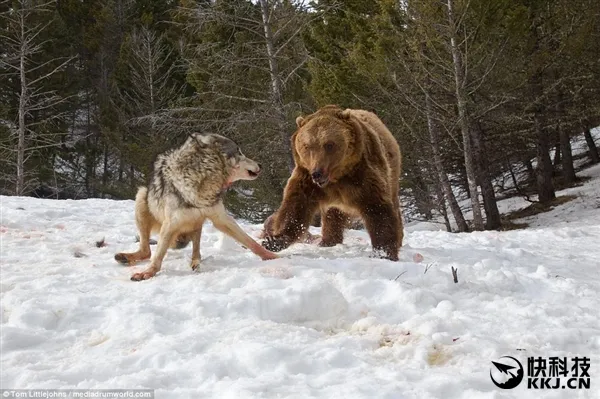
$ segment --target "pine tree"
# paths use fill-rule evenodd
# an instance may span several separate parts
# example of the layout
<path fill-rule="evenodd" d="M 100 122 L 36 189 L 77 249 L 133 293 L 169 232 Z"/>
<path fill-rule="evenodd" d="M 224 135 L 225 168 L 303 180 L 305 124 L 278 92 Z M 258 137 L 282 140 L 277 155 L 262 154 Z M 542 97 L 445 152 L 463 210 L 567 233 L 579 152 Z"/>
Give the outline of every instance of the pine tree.
<path fill-rule="evenodd" d="M 9 93 L 5 95 L 6 105 L 6 125 L 9 132 L 8 143 L 4 144 L 3 148 L 14 175 L 14 192 L 17 196 L 26 194 L 38 184 L 40 175 L 45 168 L 52 170 L 55 165 L 47 163 L 54 157 L 44 157 L 48 150 L 60 146 L 63 133 L 61 127 L 64 116 L 64 105 L 69 97 L 64 90 L 59 90 L 61 80 L 73 57 L 61 54 L 61 45 L 53 35 L 61 29 L 55 7 L 55 1 L 41 2 L 18 0 L 2 11 L 0 23 L 4 26 L 2 37 L 6 50 L 0 61 L 0 74 L 8 81 Z M 13 180 L 5 174 L 4 180 Z"/>

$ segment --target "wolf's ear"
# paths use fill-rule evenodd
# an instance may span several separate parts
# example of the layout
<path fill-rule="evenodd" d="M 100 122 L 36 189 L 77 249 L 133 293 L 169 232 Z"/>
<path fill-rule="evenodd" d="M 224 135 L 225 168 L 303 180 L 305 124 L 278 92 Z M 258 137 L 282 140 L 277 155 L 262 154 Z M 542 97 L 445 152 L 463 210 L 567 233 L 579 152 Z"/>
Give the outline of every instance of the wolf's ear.
<path fill-rule="evenodd" d="M 209 134 L 195 133 L 191 135 L 192 137 L 200 147 L 205 147 L 212 144 L 213 140 L 212 141 L 212 136 Z"/>
<path fill-rule="evenodd" d="M 213 137 L 213 142 L 218 145 L 223 153 L 229 158 L 235 157 L 236 156 L 241 155 L 241 150 L 237 143 L 227 137 L 215 135 Z"/>
<path fill-rule="evenodd" d="M 306 122 L 305 118 L 301 116 L 298 116 L 295 121 L 298 128 L 301 128 Z"/>

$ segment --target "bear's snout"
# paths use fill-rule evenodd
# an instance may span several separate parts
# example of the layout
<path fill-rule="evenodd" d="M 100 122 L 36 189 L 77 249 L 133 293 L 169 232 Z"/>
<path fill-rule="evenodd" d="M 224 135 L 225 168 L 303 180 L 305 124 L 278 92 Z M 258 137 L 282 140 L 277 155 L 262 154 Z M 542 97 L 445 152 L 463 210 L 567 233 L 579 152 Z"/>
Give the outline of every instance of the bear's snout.
<path fill-rule="evenodd" d="M 316 169 L 315 168 L 311 174 L 311 177 L 314 183 L 320 186 L 324 186 L 328 181 L 328 178 L 325 173 L 323 169 L 319 168 Z"/>

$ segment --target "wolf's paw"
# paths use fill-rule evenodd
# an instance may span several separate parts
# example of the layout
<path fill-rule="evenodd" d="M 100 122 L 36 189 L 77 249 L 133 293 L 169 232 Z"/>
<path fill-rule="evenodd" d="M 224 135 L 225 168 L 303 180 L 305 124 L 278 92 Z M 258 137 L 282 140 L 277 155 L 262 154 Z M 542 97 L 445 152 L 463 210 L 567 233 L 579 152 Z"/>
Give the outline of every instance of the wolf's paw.
<path fill-rule="evenodd" d="M 266 249 L 261 253 L 261 255 L 260 256 L 262 260 L 269 260 L 278 259 L 279 257 L 278 255 Z"/>
<path fill-rule="evenodd" d="M 137 252 L 135 253 L 119 253 L 114 256 L 114 259 L 119 263 L 128 266 L 135 264 L 136 262 L 145 260 L 149 259 L 151 255 L 148 252 L 148 254 Z"/>
<path fill-rule="evenodd" d="M 129 263 L 127 256 L 123 253 L 119 253 L 115 255 L 114 258 L 118 263 L 128 265 Z"/>
<path fill-rule="evenodd" d="M 201 259 L 199 258 L 195 258 L 191 260 L 190 266 L 193 271 L 198 271 L 198 270 L 200 266 Z"/>
<path fill-rule="evenodd" d="M 149 279 L 155 276 L 157 272 L 155 269 L 148 269 L 142 272 L 136 273 L 131 276 L 131 280 L 134 281 L 140 281 Z"/>

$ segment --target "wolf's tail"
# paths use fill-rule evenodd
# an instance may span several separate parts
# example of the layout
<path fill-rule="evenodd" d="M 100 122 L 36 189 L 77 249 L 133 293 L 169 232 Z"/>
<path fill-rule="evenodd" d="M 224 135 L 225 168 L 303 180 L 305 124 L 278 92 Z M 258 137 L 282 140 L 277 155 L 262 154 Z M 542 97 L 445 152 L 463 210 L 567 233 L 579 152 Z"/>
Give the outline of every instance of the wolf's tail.
<path fill-rule="evenodd" d="M 151 220 L 152 218 L 149 207 L 148 202 L 148 187 L 140 186 L 136 195 L 136 211 L 138 214 L 137 220 Z M 181 234 L 174 240 L 170 243 L 170 248 L 175 249 L 182 249 L 188 246 L 188 245 L 191 240 L 191 234 Z"/>
<path fill-rule="evenodd" d="M 147 203 L 148 191 L 147 187 L 143 186 L 140 186 L 138 189 L 135 200 L 140 203 L 145 203 L 147 208 Z"/>
<path fill-rule="evenodd" d="M 139 187 L 136 195 L 135 202 L 136 222 L 140 223 L 139 222 L 143 220 L 149 221 L 153 219 L 149 209 L 148 202 L 148 191 L 147 187 Z M 142 226 L 138 226 L 139 229 Z"/>

